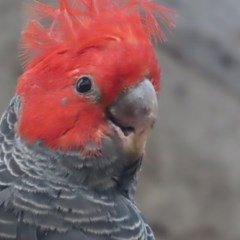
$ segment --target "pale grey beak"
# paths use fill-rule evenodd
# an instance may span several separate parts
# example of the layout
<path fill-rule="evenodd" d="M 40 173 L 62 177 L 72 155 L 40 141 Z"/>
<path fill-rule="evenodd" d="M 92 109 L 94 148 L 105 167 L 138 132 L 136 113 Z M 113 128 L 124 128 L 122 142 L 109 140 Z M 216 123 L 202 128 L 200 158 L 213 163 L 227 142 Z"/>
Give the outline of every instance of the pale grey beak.
<path fill-rule="evenodd" d="M 149 79 L 145 79 L 136 86 L 128 90 L 123 94 L 119 97 L 115 104 L 110 107 L 109 110 L 110 116 L 112 121 L 122 129 L 125 135 L 132 133 L 130 132 L 140 133 L 145 130 L 153 127 L 155 121 L 157 116 L 157 109 L 158 105 L 156 93 L 154 88 L 152 84 Z"/>

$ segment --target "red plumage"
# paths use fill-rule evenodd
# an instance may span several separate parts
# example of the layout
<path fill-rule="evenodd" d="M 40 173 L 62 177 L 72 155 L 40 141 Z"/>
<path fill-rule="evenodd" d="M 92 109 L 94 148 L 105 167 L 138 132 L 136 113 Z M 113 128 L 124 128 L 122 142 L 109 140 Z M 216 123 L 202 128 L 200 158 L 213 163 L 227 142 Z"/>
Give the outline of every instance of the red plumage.
<path fill-rule="evenodd" d="M 170 28 L 174 26 L 174 11 L 161 5 L 154 3 L 150 0 L 77 0 L 73 1 L 69 0 L 59 0 L 59 7 L 54 7 L 38 2 L 34 3 L 31 8 L 31 13 L 39 20 L 32 20 L 25 29 L 22 40 L 22 49 L 21 56 L 25 57 L 27 67 L 30 67 L 38 63 L 40 60 L 53 52 L 75 47 L 80 51 L 92 45 L 99 45 L 103 44 L 108 40 L 124 40 L 133 38 L 137 39 L 142 38 L 151 38 L 155 40 L 165 40 L 166 37 L 157 20 L 166 28 Z M 41 24 L 42 20 L 47 20 L 48 24 Z M 143 30 L 146 36 L 143 36 L 143 32 L 134 30 Z"/>
<path fill-rule="evenodd" d="M 19 81 L 16 93 L 22 97 L 22 113 L 18 128 L 19 134 L 30 142 L 41 140 L 49 147 L 67 150 L 73 148 L 79 148 L 86 152 L 86 143 L 91 142 L 100 143 L 109 130 L 106 117 L 104 113 L 106 108 L 112 104 L 123 91 L 135 85 L 145 77 L 149 78 L 158 93 L 160 86 L 159 79 L 161 73 L 151 40 L 165 40 L 165 36 L 157 21 L 160 20 L 164 27 L 174 27 L 173 11 L 167 8 L 147 0 L 59 0 L 59 7 L 54 7 L 38 2 L 34 3 L 31 8 L 31 13 L 36 19 L 29 22 L 23 34 L 21 56 L 24 57 L 25 70 Z M 96 87 L 101 94 L 101 101 L 97 103 L 76 94 L 73 90 L 78 77 L 86 74 L 92 76 Z M 63 99 L 67 99 L 68 105 L 62 104 Z"/>

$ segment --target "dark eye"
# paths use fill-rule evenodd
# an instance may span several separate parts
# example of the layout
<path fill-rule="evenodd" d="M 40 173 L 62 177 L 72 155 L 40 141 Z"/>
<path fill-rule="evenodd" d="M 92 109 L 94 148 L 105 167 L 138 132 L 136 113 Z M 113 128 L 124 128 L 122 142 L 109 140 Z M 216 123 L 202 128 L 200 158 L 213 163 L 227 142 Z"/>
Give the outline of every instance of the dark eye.
<path fill-rule="evenodd" d="M 92 87 L 92 79 L 88 76 L 84 76 L 80 77 L 77 81 L 76 86 L 76 90 L 80 93 L 86 93 L 90 91 L 91 91 Z"/>

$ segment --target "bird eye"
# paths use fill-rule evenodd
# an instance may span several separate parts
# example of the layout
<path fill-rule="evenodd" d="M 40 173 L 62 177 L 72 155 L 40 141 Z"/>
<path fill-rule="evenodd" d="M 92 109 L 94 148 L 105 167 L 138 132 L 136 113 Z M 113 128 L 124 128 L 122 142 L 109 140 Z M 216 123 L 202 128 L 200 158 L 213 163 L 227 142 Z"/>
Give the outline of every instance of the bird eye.
<path fill-rule="evenodd" d="M 86 93 L 90 91 L 91 91 L 92 87 L 92 79 L 88 76 L 81 76 L 77 81 L 76 86 L 76 90 L 80 93 Z"/>

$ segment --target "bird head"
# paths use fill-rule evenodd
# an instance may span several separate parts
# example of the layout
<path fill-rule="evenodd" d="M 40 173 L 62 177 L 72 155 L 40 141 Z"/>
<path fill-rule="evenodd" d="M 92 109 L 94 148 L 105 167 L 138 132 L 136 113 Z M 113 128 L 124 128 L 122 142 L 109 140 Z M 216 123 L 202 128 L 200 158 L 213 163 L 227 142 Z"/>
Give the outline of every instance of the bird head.
<path fill-rule="evenodd" d="M 112 0 L 58 0 L 58 6 L 52 6 L 37 2 L 32 5 L 31 12 L 34 19 L 29 22 L 23 34 L 21 53 L 25 68 L 17 86 L 17 93 L 21 98 L 21 113 L 17 128 L 19 136 L 29 143 L 41 142 L 50 149 L 66 152 L 71 150 L 78 151 L 86 158 L 101 156 L 106 139 L 114 143 L 118 150 L 133 159 L 138 159 L 144 152 L 146 140 L 154 124 L 157 114 L 157 96 L 160 89 L 160 80 L 161 72 L 153 46 L 153 41 L 166 39 L 159 23 L 157 17 L 164 26 L 170 28 L 174 26 L 172 10 L 147 0 L 126 0 L 122 1 Z"/>

